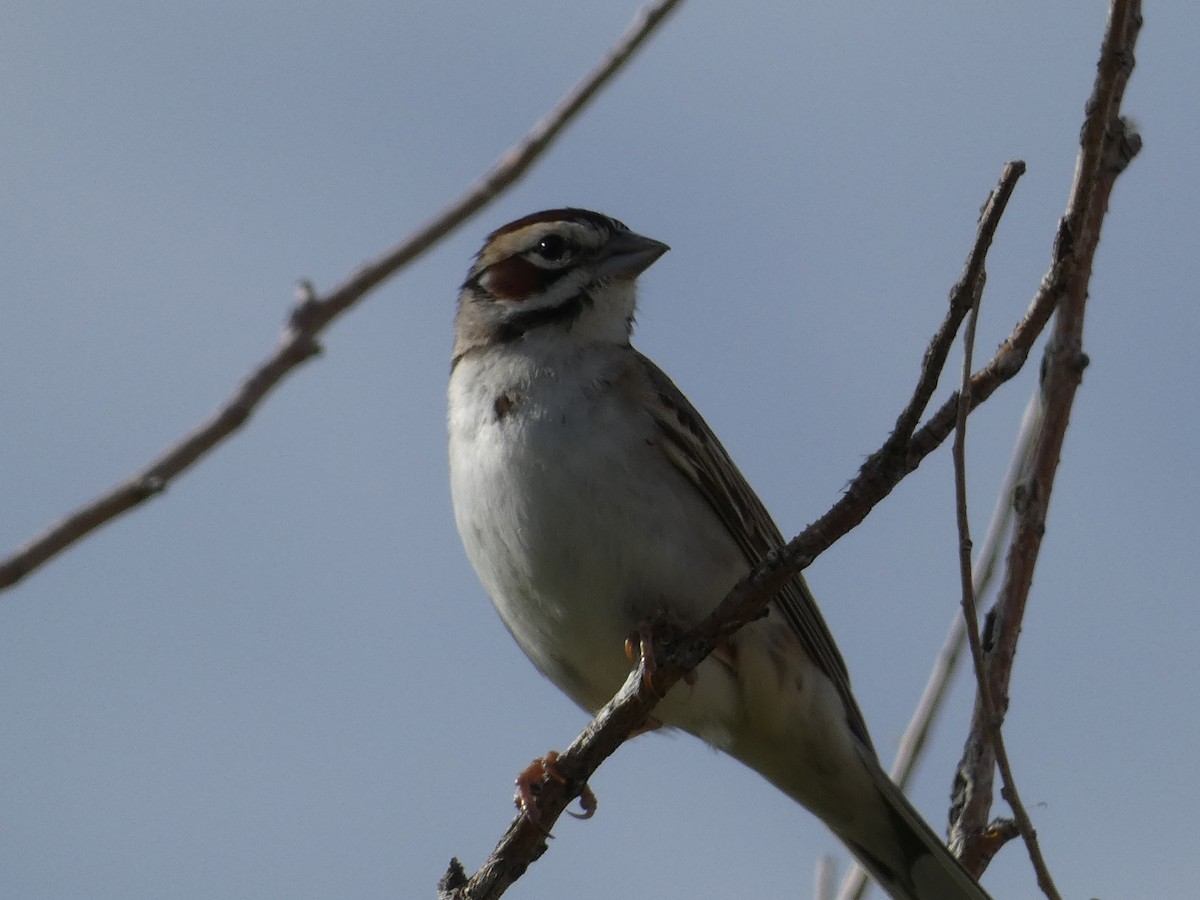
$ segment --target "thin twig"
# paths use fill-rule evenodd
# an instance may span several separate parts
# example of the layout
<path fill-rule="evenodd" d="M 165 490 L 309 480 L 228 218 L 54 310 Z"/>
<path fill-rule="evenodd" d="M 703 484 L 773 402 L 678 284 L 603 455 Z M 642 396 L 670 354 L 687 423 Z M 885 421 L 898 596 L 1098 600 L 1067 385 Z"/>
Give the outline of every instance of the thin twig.
<path fill-rule="evenodd" d="M 963 649 L 967 647 L 965 618 L 956 611 L 914 714 L 900 740 L 890 775 L 902 789 L 908 786 L 956 670 Z M 1033 436 L 1041 421 L 1040 397 L 1036 391 L 1027 405 L 1010 460 L 1009 468 L 997 493 L 995 507 L 972 571 L 973 592 L 978 598 L 989 590 L 997 574 L 1013 516 L 1013 491 L 1028 469 Z"/>
<path fill-rule="evenodd" d="M 722 639 L 756 617 L 786 581 L 864 519 L 915 466 L 906 467 L 911 455 L 906 435 L 892 434 L 878 451 L 868 458 L 839 501 L 819 520 L 766 559 L 737 584 L 710 615 L 686 635 L 655 635 L 653 690 L 648 689 L 643 660 L 618 693 L 555 762 L 560 779 L 545 779 L 535 797 L 536 823 L 519 813 L 487 860 L 471 878 L 465 878 L 456 860 L 443 880 L 439 895 L 446 900 L 494 900 L 546 850 L 545 836 L 573 798 L 577 797 L 601 763 L 629 737 L 645 726 L 656 703 L 669 689 L 704 659 Z M 978 274 L 1011 191 L 1024 168 L 1018 162 L 1006 166 L 999 185 L 982 211 L 976 239 L 963 271 Z M 953 343 L 935 338 L 924 358 L 918 384 L 935 383 Z M 957 284 L 946 316 L 935 334 L 941 336 L 970 309 L 970 296 L 962 303 Z"/>
<path fill-rule="evenodd" d="M 1123 91 L 1133 67 L 1133 49 L 1142 20 L 1139 0 L 1113 0 L 1093 91 L 1087 106 L 1075 176 L 1067 208 L 1056 237 L 1053 262 L 1033 305 L 1050 304 L 1058 313 L 1043 361 L 1044 418 L 1034 443 L 1029 474 L 1017 492 L 1017 519 L 999 598 L 989 617 L 983 684 L 979 686 L 971 731 L 955 779 L 950 845 L 961 848 L 961 858 L 970 872 L 983 870 L 996 844 L 985 828 L 991 807 L 993 771 L 1004 751 L 992 741 L 993 723 L 998 729 L 1009 701 L 1008 688 L 1017 641 L 1045 528 L 1049 500 L 1076 389 L 1087 361 L 1082 349 L 1082 325 L 1093 260 L 1114 182 L 1138 151 L 1141 142 L 1119 115 Z M 1054 896 L 1054 887 L 1042 869 L 1038 869 L 1039 885 L 1048 896 Z"/>
<path fill-rule="evenodd" d="M 964 333 L 964 348 L 959 407 L 952 450 L 955 491 L 956 523 L 959 539 L 959 560 L 963 617 L 966 623 L 967 640 L 974 664 L 984 722 L 1001 772 L 1005 793 L 1025 843 L 1039 883 L 1050 900 L 1061 900 L 1041 851 L 1031 819 L 1020 797 L 1008 758 L 999 716 L 986 678 L 986 665 L 980 633 L 972 567 L 972 546 L 969 523 L 966 472 L 966 440 L 968 412 L 970 404 L 970 386 L 976 326 L 983 285 L 982 277 Z"/>
<path fill-rule="evenodd" d="M 317 339 L 330 323 L 388 278 L 423 254 L 518 180 L 602 87 L 606 86 L 681 0 L 661 0 L 644 8 L 601 61 L 544 116 L 519 143 L 510 149 L 475 183 L 438 214 L 378 258 L 359 268 L 321 299 L 306 284 L 275 351 L 257 366 L 215 413 L 135 475 L 53 524 L 0 563 L 0 590 L 6 589 L 99 527 L 161 493 L 167 485 L 245 424 L 271 391 L 304 362 L 321 352 Z"/>
<path fill-rule="evenodd" d="M 941 366 L 930 365 L 933 360 L 945 360 L 963 319 L 970 310 L 973 287 L 981 275 L 988 250 L 994 238 L 996 229 L 1018 180 L 1026 171 L 1025 162 L 1018 160 L 1008 163 L 1004 168 L 997 188 L 991 192 L 981 208 L 975 240 L 966 262 L 962 276 L 950 292 L 950 314 L 944 321 L 931 340 L 926 352 L 919 379 L 911 398 L 898 418 L 892 434 L 883 451 L 890 455 L 909 443 L 915 429 L 931 398 L 941 372 Z"/>
<path fill-rule="evenodd" d="M 718 641 L 734 633 L 739 627 L 757 617 L 768 601 L 794 574 L 811 565 L 815 557 L 863 521 L 870 511 L 951 434 L 948 428 L 938 438 L 927 425 L 914 434 L 901 431 L 912 409 L 924 409 L 926 385 L 935 384 L 954 340 L 952 335 L 970 309 L 969 294 L 963 303 L 968 277 L 981 271 L 986 254 L 1017 180 L 1026 169 L 1022 161 L 1006 163 L 999 184 L 983 207 L 976 235 L 962 278 L 951 291 L 950 308 L 924 354 L 916 391 L 897 420 L 898 426 L 880 448 L 869 456 L 838 502 L 777 553 L 768 557 L 728 594 L 721 604 L 689 636 Z M 997 377 L 1007 381 L 1019 371 L 1020 366 L 999 373 Z M 914 445 L 916 435 L 926 435 L 919 450 Z M 1007 352 L 1004 344 L 998 353 Z"/>

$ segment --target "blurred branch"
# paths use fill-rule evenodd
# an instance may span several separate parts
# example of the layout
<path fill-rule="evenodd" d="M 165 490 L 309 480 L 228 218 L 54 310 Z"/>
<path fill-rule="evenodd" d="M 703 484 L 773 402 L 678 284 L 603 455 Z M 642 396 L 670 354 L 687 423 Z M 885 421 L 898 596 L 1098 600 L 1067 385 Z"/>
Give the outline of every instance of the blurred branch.
<path fill-rule="evenodd" d="M 834 900 L 834 885 L 836 878 L 837 863 L 835 857 L 828 855 L 821 855 L 818 859 L 814 877 L 814 900 Z"/>
<path fill-rule="evenodd" d="M 438 886 L 440 900 L 495 900 L 546 851 L 548 833 L 570 802 L 581 794 L 594 772 L 627 738 L 645 729 L 656 703 L 726 637 L 758 617 L 780 588 L 868 515 L 920 461 L 909 444 L 913 429 L 944 367 L 955 334 L 972 307 L 975 285 L 980 281 L 987 252 L 1011 193 L 1024 169 L 1022 162 L 1006 164 L 998 187 L 992 191 L 981 212 L 976 237 L 960 281 L 952 288 L 948 312 L 928 345 L 913 395 L 897 421 L 897 427 L 879 450 L 869 457 L 837 503 L 820 519 L 758 565 L 736 585 L 709 616 L 687 634 L 679 634 L 664 625 L 645 639 L 653 646 L 642 646 L 642 658 L 619 692 L 556 760 L 554 774 L 535 785 L 533 816 L 519 812 L 479 871 L 468 878 L 456 859 Z M 926 455 L 942 441 L 926 440 Z M 647 670 L 646 659 L 654 660 L 653 672 Z"/>
<path fill-rule="evenodd" d="M 321 351 L 317 338 L 332 322 L 387 279 L 418 258 L 518 180 L 603 87 L 607 85 L 682 0 L 659 0 L 640 11 L 627 30 L 590 72 L 509 151 L 447 207 L 378 258 L 362 266 L 321 298 L 306 284 L 301 286 L 299 300 L 274 352 L 248 374 L 222 407 L 135 475 L 64 517 L 0 562 L 0 590 L 6 589 L 99 527 L 161 493 L 167 485 L 243 426 L 273 389 L 302 364 Z"/>
<path fill-rule="evenodd" d="M 1056 237 L 1052 264 L 1033 305 L 1056 309 L 1055 325 L 1043 358 L 1041 388 L 1045 415 L 1034 439 L 1029 473 L 1016 492 L 1016 522 L 1001 590 L 984 634 L 981 679 L 970 733 L 956 777 L 951 815 L 951 843 L 970 872 L 982 872 L 998 845 L 985 826 L 991 809 L 993 772 L 998 760 L 1007 768 L 1002 745 L 995 740 L 1009 702 L 1008 687 L 1025 606 L 1045 528 L 1049 501 L 1071 409 L 1088 357 L 1082 352 L 1082 328 L 1094 256 L 1115 180 L 1140 150 L 1141 140 L 1119 113 L 1123 93 L 1134 64 L 1133 49 L 1142 20 L 1139 0 L 1112 0 L 1092 95 L 1087 105 L 1075 175 L 1067 207 Z M 1039 885 L 1048 897 L 1058 896 L 1038 858 L 1032 825 L 1022 819 L 1018 798 L 1010 792 L 1009 773 L 1001 772 L 1005 779 L 1005 797 L 1012 804 L 1039 877 Z"/>

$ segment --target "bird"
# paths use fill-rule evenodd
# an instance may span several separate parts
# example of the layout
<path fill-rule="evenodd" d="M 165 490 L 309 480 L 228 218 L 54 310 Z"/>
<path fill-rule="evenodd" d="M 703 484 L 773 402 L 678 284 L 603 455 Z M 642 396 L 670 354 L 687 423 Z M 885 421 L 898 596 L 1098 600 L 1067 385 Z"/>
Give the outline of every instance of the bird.
<path fill-rule="evenodd" d="M 537 669 L 583 709 L 594 713 L 614 695 L 630 673 L 625 641 L 657 616 L 685 628 L 701 621 L 751 568 L 786 542 L 770 515 L 704 419 L 665 373 L 631 344 L 639 276 L 670 248 L 606 215 L 580 208 L 559 208 L 526 215 L 491 232 L 473 261 L 459 294 L 448 393 L 449 468 L 452 506 L 465 552 L 507 629 Z M 771 603 L 767 615 L 742 627 L 660 700 L 653 724 L 687 731 L 752 768 L 823 821 L 890 896 L 899 900 L 987 900 L 988 895 L 955 859 L 882 768 L 851 686 L 846 664 L 802 575 L 795 575 Z"/>

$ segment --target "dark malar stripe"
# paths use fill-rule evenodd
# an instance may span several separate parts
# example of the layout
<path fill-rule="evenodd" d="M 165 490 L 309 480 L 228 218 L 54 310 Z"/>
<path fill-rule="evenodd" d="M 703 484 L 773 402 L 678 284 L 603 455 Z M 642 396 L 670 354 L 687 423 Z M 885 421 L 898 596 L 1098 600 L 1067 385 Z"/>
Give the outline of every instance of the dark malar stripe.
<path fill-rule="evenodd" d="M 593 299 L 584 291 L 555 306 L 544 307 L 518 313 L 510 318 L 500 326 L 496 334 L 497 340 L 502 343 L 510 343 L 520 340 L 530 331 L 548 326 L 563 325 L 570 328 L 583 312 L 593 305 Z"/>

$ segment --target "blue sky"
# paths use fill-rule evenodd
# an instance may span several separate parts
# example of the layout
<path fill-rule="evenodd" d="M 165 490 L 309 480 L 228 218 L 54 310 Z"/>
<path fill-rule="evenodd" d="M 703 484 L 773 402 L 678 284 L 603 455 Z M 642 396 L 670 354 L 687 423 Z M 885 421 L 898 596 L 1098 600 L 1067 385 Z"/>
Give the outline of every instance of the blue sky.
<path fill-rule="evenodd" d="M 1103 27 L 1103 3 L 842 5 L 690 3 L 519 186 L 332 328 L 320 357 L 284 385 L 244 431 L 151 504 L 110 526 L 0 598 L 0 879 L 6 895 L 21 898 L 428 897 L 452 854 L 473 869 L 511 818 L 511 779 L 533 756 L 568 743 L 586 720 L 524 661 L 483 595 L 457 542 L 446 487 L 444 394 L 455 291 L 484 233 L 526 211 L 568 204 L 597 208 L 674 247 L 644 278 L 637 343 L 689 393 L 789 535 L 824 511 L 892 424 L 971 242 L 977 209 L 1010 158 L 1029 163 L 992 250 L 977 352 L 990 351 L 1021 314 L 1046 270 Z M 0 338 L 0 546 L 4 551 L 143 464 L 214 408 L 275 344 L 299 278 L 327 287 L 433 213 L 515 141 L 627 26 L 634 4 L 505 3 L 10 4 L 0 42 L 0 235 L 7 300 Z M 1184 897 L 1200 879 L 1192 835 L 1198 726 L 1195 367 L 1190 360 L 1198 331 L 1195 148 L 1200 142 L 1195 9 L 1177 0 L 1151 5 L 1125 107 L 1139 122 L 1146 148 L 1117 187 L 1092 281 L 1085 349 L 1092 359 L 1074 412 L 1017 665 L 1006 732 L 1021 788 L 1065 897 Z M 637 739 L 597 775 L 598 816 L 569 822 L 512 896 L 809 896 L 817 856 L 844 853 L 819 823 L 746 770 L 682 735 Z M 951 467 L 942 450 L 812 569 L 810 580 L 845 654 L 876 744 L 889 759 L 957 605 Z M 1036 365 L 971 419 L 969 468 L 974 528 L 982 536 Z M 912 795 L 939 829 L 972 698 L 960 683 Z M 984 880 L 998 898 L 1037 894 L 1022 848 L 1009 846 Z"/>

